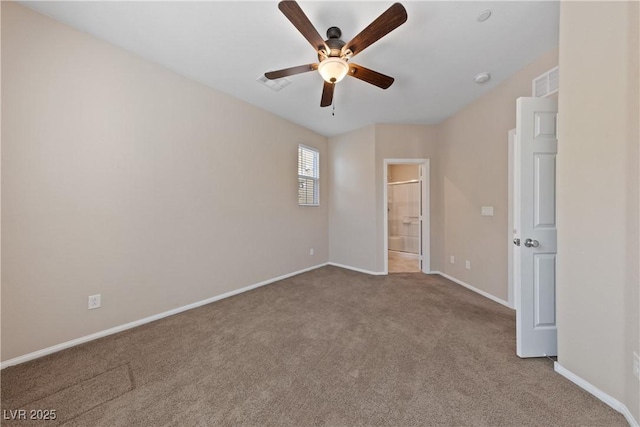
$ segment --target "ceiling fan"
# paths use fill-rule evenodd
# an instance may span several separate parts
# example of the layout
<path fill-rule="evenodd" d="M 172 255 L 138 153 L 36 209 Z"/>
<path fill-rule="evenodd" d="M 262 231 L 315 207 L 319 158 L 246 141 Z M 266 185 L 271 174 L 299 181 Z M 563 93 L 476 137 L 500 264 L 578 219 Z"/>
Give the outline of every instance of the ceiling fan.
<path fill-rule="evenodd" d="M 332 105 L 335 84 L 339 82 L 347 75 L 354 77 L 386 90 L 394 82 L 393 78 L 348 61 L 375 42 L 406 22 L 407 16 L 405 8 L 399 3 L 395 3 L 350 41 L 346 43 L 340 39 L 342 31 L 337 27 L 330 27 L 327 31 L 327 40 L 324 41 L 295 0 L 283 0 L 277 5 L 280 10 L 316 50 L 319 62 L 284 69 L 265 73 L 265 77 L 272 80 L 307 72 L 318 70 L 324 80 L 324 84 L 320 106 L 325 107 Z"/>

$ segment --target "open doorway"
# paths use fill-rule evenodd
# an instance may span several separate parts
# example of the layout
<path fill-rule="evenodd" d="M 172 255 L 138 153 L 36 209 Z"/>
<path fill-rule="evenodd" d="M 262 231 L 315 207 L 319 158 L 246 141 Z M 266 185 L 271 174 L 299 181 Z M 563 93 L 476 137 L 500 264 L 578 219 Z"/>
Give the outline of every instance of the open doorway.
<path fill-rule="evenodd" d="M 384 167 L 385 177 L 384 196 L 385 254 L 385 269 L 387 273 L 422 272 L 429 273 L 429 267 L 428 246 L 429 248 L 428 227 L 428 160 L 421 159 L 417 160 L 394 160 L 386 159 Z"/>

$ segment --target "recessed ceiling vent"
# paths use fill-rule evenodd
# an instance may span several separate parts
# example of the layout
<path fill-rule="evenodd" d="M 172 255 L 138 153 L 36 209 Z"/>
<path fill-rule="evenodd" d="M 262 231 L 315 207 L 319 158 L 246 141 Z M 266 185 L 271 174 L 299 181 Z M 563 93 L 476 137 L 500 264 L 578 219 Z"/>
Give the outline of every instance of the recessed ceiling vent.
<path fill-rule="evenodd" d="M 291 83 L 291 81 L 285 78 L 276 79 L 274 80 L 268 79 L 265 75 L 261 75 L 256 81 L 264 85 L 277 92 Z"/>
<path fill-rule="evenodd" d="M 558 92 L 559 88 L 559 67 L 557 66 L 552 69 L 534 79 L 532 83 L 532 97 L 545 97 Z"/>

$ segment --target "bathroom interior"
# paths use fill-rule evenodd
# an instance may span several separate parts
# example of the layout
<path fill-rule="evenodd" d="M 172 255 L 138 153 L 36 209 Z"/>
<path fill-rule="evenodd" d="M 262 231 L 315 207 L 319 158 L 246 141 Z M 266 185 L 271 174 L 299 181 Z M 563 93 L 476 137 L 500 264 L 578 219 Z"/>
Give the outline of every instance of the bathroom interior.
<path fill-rule="evenodd" d="M 420 272 L 420 223 L 419 219 L 421 202 L 421 184 L 419 178 L 419 165 L 413 164 L 389 164 L 388 169 L 387 207 L 388 215 L 388 273 L 415 272 Z"/>

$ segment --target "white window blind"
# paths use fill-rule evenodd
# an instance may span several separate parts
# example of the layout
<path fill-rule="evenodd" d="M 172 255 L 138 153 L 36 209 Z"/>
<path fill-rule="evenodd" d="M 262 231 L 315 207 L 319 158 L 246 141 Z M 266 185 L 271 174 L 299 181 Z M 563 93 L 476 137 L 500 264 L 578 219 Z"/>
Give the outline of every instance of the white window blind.
<path fill-rule="evenodd" d="M 319 154 L 318 150 L 303 145 L 299 145 L 298 150 L 298 177 L 299 181 L 298 196 L 298 204 L 304 206 L 319 206 Z"/>

